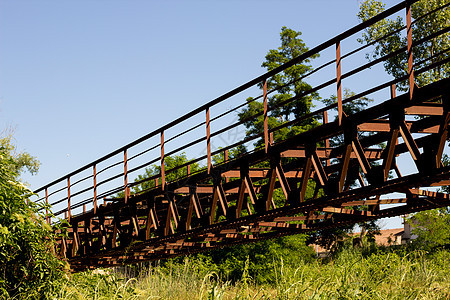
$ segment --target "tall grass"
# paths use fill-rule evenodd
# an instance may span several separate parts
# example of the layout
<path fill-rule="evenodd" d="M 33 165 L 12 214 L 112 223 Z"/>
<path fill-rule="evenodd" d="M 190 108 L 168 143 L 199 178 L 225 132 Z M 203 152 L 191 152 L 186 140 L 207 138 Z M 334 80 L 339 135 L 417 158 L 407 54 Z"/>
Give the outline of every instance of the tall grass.
<path fill-rule="evenodd" d="M 277 299 L 284 299 L 450 299 L 450 267 L 449 262 L 450 256 L 449 252 L 441 251 L 432 255 L 419 251 L 415 251 L 406 254 L 393 252 L 372 254 L 366 257 L 357 251 L 348 249 L 341 252 L 337 257 L 326 264 L 300 264 L 296 270 L 279 270 L 280 277 L 277 283 Z"/>
<path fill-rule="evenodd" d="M 258 285 L 248 274 L 245 267 L 241 280 L 232 283 L 218 273 L 213 266 L 192 258 L 186 258 L 183 263 L 168 263 L 164 265 L 158 265 L 106 270 L 104 275 L 90 271 L 73 275 L 60 290 L 56 298 L 65 299 L 450 299 L 450 251 L 442 250 L 431 253 L 416 250 L 380 251 L 366 255 L 358 249 L 346 248 L 332 258 L 324 261 L 318 259 L 313 263 L 304 262 L 299 258 L 296 267 L 284 265 L 282 258 L 276 263 L 271 275 L 273 280 L 271 284 Z M 247 265 L 251 262 L 247 260 L 242 263 Z"/>

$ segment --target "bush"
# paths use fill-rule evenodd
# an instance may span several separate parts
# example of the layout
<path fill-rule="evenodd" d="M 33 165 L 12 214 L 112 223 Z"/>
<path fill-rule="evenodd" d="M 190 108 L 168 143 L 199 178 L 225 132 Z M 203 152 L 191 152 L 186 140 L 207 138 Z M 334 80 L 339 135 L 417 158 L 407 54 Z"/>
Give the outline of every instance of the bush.
<path fill-rule="evenodd" d="M 21 299 L 40 298 L 45 298 L 53 292 L 55 282 L 63 278 L 64 263 L 57 258 L 53 252 L 54 244 L 53 229 L 44 221 L 44 217 L 38 210 L 40 206 L 28 200 L 32 194 L 30 190 L 17 179 L 18 173 L 22 166 L 23 156 L 14 156 L 14 147 L 10 144 L 11 138 L 2 138 L 0 146 L 0 298 L 6 298 L 13 297 Z"/>
<path fill-rule="evenodd" d="M 302 261 L 307 262 L 312 262 L 315 258 L 315 254 L 312 248 L 305 245 L 306 235 L 294 235 L 274 239 L 261 241 L 253 244 L 239 245 L 216 250 L 208 253 L 201 254 L 200 256 L 210 258 L 219 274 L 222 274 L 225 279 L 236 282 L 242 279 L 243 274 L 248 275 L 255 284 L 275 284 L 276 279 L 273 275 L 273 270 L 279 266 L 282 260 L 285 267 L 293 267 Z"/>

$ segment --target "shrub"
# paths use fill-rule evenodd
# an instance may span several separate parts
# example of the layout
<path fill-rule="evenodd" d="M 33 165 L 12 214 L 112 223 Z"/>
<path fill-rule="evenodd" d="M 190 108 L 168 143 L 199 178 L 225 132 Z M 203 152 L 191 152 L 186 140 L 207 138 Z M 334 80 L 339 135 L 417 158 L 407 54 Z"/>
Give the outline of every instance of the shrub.
<path fill-rule="evenodd" d="M 26 186 L 17 179 L 18 173 L 23 165 L 23 156 L 14 156 L 14 147 L 10 144 L 11 138 L 7 137 L 0 140 L 0 270 L 0 298 L 45 298 L 53 292 L 54 283 L 63 277 L 64 263 L 57 258 L 53 252 L 54 244 L 53 230 L 44 220 L 43 214 L 38 212 L 39 205 L 28 200 L 32 193 Z"/>

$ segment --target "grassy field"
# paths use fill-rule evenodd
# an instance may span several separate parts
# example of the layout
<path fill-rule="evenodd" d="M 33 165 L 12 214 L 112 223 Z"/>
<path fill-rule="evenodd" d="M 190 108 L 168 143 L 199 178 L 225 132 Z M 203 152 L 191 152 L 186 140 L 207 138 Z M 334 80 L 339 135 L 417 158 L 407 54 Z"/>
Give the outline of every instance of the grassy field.
<path fill-rule="evenodd" d="M 450 299 L 450 250 L 423 251 L 399 249 L 393 251 L 379 250 L 365 255 L 362 250 L 347 248 L 330 259 L 305 262 L 299 257 L 295 267 L 285 265 L 282 258 L 274 258 L 275 266 L 271 272 L 271 283 L 259 284 L 249 276 L 245 266 L 240 279 L 231 281 L 222 275 L 214 266 L 208 265 L 194 257 L 185 258 L 183 263 L 168 262 L 163 265 L 145 265 L 74 274 L 66 281 L 56 295 L 56 299 Z M 248 260 L 241 262 L 246 266 L 252 262 Z"/>

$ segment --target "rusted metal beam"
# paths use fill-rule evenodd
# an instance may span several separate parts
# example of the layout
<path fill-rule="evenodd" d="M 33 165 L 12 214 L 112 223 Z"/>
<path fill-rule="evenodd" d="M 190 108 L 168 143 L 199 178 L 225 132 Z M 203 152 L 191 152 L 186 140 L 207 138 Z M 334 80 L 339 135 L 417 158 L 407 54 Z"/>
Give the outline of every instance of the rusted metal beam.
<path fill-rule="evenodd" d="M 207 146 L 206 144 L 207 150 L 207 168 L 208 174 L 210 174 L 212 166 L 211 159 L 211 145 L 210 126 L 210 109 L 208 106 L 206 109 L 206 136 Z"/>
<path fill-rule="evenodd" d="M 264 80 L 263 85 L 263 105 L 264 113 L 263 111 L 264 133 L 265 150 L 266 154 L 268 152 L 269 144 L 269 139 L 268 120 L 268 112 L 267 93 L 267 80 Z"/>
<path fill-rule="evenodd" d="M 164 146 L 165 142 L 164 135 L 164 130 L 162 130 L 160 135 L 161 139 L 160 146 L 161 155 L 160 162 L 160 170 L 161 184 L 161 188 L 164 192 L 165 188 L 165 159 Z"/>
<path fill-rule="evenodd" d="M 124 192 L 125 204 L 127 203 L 129 195 L 128 186 L 128 171 L 127 164 L 128 166 L 127 153 L 127 149 L 125 149 L 124 152 Z"/>
<path fill-rule="evenodd" d="M 337 96 L 338 117 L 339 127 L 342 123 L 343 114 L 342 97 L 342 91 L 341 70 L 341 59 L 340 42 L 342 41 L 337 41 L 336 46 L 336 68 Z"/>

